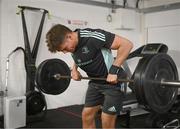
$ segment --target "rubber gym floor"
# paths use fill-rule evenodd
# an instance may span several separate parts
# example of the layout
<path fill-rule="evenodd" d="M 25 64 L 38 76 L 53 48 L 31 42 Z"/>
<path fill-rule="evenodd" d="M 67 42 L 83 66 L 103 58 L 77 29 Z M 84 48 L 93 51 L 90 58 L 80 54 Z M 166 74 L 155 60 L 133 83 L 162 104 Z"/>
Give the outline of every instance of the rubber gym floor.
<path fill-rule="evenodd" d="M 73 105 L 71 106 L 63 107 L 55 109 L 47 110 L 47 112 L 46 117 L 42 119 L 38 118 L 33 120 L 33 122 L 31 122 L 27 123 L 26 127 L 22 127 L 23 129 L 26 128 L 82 128 L 81 114 L 83 106 L 84 105 Z M 130 118 L 125 115 L 118 116 L 116 124 L 116 128 L 145 128 L 145 120 L 147 116 L 147 114 L 143 114 L 145 115 L 141 115 L 134 117 L 132 117 Z M 101 128 L 100 112 L 99 115 L 96 116 L 96 124 L 97 128 Z M 0 124 L 0 128 L 3 128 L 3 120 L 1 116 Z M 129 119 L 129 123 L 128 124 L 128 119 Z"/>
<path fill-rule="evenodd" d="M 81 114 L 83 107 L 83 105 L 73 105 L 71 106 L 63 107 L 55 109 L 47 110 L 46 117 L 43 118 L 43 119 L 40 117 L 35 117 L 33 118 L 33 122 L 28 122 L 26 126 L 21 128 L 82 128 Z M 148 126 L 147 123 L 148 121 L 148 124 L 151 124 L 151 121 L 154 117 L 154 115 L 151 115 L 151 118 L 149 113 L 144 114 L 128 117 L 128 115 L 127 114 L 121 115 L 117 117 L 116 128 L 153 128 Z M 96 117 L 96 126 L 97 128 L 101 128 L 100 112 L 99 112 Z M 168 121 L 171 121 L 175 119 L 179 119 L 180 121 L 180 115 L 179 112 L 177 116 L 177 114 L 169 115 L 169 117 Z M 3 128 L 3 120 L 1 116 L 0 119 L 0 128 Z M 159 122 L 163 122 L 164 121 L 160 119 L 160 121 L 158 120 Z M 168 115 L 164 116 L 167 117 L 167 116 Z"/>
<path fill-rule="evenodd" d="M 48 110 L 45 118 L 41 120 L 36 122 L 28 123 L 26 127 L 23 128 L 82 128 L 81 114 L 83 106 L 84 105 L 71 105 L 73 106 L 63 107 L 51 110 Z M 145 120 L 148 114 L 143 114 L 145 115 L 134 116 L 136 117 L 131 117 L 129 122 L 128 124 L 128 119 L 127 115 L 118 116 L 116 124 L 116 128 L 125 128 L 129 125 L 130 128 L 144 128 L 146 127 L 145 122 Z M 101 126 L 100 115 L 97 115 L 96 120 L 96 124 L 97 128 L 101 128 Z"/>

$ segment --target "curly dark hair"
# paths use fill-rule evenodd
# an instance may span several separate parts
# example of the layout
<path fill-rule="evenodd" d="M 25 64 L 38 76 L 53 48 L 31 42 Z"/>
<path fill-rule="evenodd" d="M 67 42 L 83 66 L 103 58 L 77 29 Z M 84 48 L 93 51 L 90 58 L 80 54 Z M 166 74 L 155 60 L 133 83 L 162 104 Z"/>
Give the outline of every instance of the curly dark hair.
<path fill-rule="evenodd" d="M 54 25 L 47 33 L 46 36 L 46 40 L 48 48 L 49 51 L 53 53 L 57 52 L 58 50 L 59 45 L 64 42 L 65 37 L 67 34 L 72 32 L 72 30 L 65 26 L 60 24 L 58 24 Z"/>

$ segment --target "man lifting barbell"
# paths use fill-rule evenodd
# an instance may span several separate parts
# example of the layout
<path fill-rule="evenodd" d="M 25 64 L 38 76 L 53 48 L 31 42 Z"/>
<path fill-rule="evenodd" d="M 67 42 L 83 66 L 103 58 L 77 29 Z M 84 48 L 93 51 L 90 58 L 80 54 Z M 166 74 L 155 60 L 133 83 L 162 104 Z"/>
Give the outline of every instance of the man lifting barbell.
<path fill-rule="evenodd" d="M 121 66 L 124 61 L 127 57 L 133 46 L 131 42 L 125 38 L 100 29 L 76 29 L 75 31 L 71 31 L 68 27 L 58 24 L 51 28 L 48 32 L 46 36 L 47 45 L 49 49 L 49 51 L 54 52 L 61 52 L 65 53 L 70 52 L 75 62 L 72 68 L 71 75 L 74 80 L 81 80 L 81 75 L 78 70 L 78 66 L 79 67 L 86 72 L 89 77 L 107 78 L 106 81 L 102 80 L 90 80 L 88 89 L 86 94 L 85 105 L 82 114 L 83 128 L 95 128 L 95 121 L 94 119 L 96 114 L 102 106 L 102 112 L 101 116 L 102 120 L 102 128 L 115 128 L 116 115 L 119 114 L 122 107 L 122 92 L 114 87 L 120 87 L 122 83 L 118 83 L 118 75 L 122 70 Z M 111 53 L 111 49 L 113 50 L 117 50 L 117 55 L 115 61 Z"/>

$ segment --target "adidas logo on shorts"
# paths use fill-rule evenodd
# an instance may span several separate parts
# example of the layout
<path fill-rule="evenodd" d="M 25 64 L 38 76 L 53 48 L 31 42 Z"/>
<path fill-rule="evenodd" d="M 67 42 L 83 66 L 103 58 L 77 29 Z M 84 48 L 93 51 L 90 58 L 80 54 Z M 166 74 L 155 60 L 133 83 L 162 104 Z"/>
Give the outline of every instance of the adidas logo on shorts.
<path fill-rule="evenodd" d="M 116 110 L 114 106 L 111 107 L 107 110 L 111 112 L 116 112 Z"/>

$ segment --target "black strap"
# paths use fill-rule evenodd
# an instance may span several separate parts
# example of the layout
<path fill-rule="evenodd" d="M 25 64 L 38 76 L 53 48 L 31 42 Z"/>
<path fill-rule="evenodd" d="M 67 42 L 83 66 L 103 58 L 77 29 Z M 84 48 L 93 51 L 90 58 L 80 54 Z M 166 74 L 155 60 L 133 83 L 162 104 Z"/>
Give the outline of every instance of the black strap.
<path fill-rule="evenodd" d="M 118 74 L 120 67 L 113 65 L 112 65 L 109 70 L 109 73 L 112 74 Z"/>

